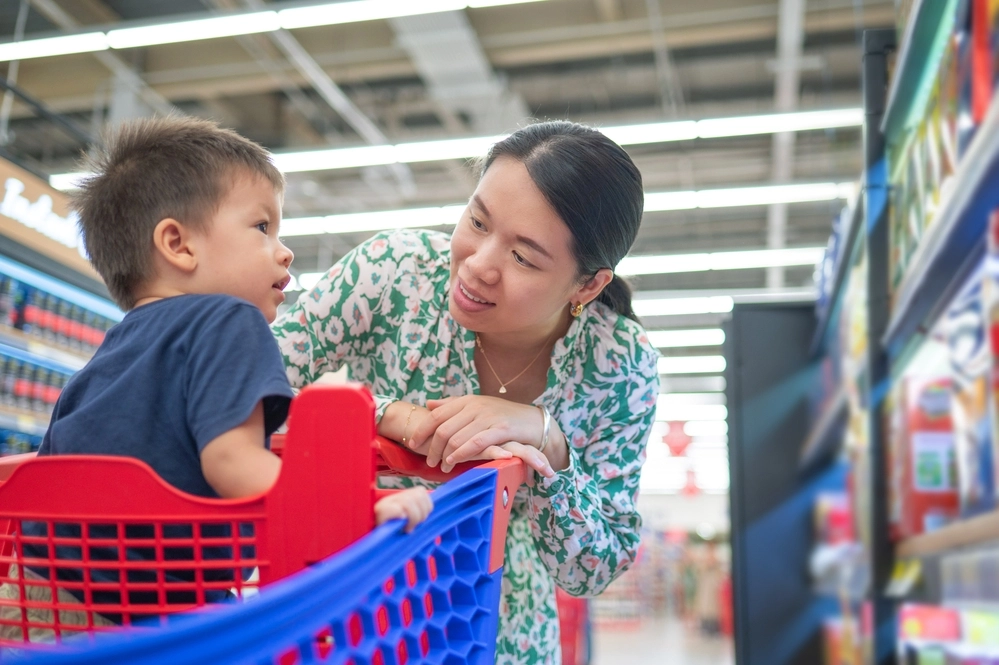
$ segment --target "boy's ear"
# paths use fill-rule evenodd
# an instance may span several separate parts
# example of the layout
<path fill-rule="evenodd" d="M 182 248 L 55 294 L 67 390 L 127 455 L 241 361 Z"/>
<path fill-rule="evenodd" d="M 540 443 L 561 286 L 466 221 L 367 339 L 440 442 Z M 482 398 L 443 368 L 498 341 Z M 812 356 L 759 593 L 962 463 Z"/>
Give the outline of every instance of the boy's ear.
<path fill-rule="evenodd" d="M 192 272 L 197 266 L 197 259 L 192 242 L 192 231 L 174 218 L 164 218 L 154 227 L 153 240 L 154 248 L 161 258 L 173 267 L 183 272 Z"/>

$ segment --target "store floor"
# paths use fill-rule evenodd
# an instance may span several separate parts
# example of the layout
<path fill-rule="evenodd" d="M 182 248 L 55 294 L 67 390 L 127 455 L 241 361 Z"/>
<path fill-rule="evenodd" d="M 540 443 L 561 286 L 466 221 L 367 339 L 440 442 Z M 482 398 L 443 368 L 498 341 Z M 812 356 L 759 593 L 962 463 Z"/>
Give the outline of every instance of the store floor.
<path fill-rule="evenodd" d="M 685 627 L 681 620 L 673 618 L 658 618 L 644 621 L 640 628 L 624 630 L 597 630 L 594 634 L 592 665 L 730 665 L 734 662 L 730 639 L 704 637 L 695 630 Z"/>

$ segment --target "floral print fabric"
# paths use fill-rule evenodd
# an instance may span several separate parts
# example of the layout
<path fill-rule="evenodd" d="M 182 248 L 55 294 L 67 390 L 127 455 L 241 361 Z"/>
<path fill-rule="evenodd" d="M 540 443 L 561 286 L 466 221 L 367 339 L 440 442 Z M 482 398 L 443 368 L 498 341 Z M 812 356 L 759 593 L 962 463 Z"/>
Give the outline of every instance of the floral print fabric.
<path fill-rule="evenodd" d="M 546 390 L 534 403 L 547 405 L 570 443 L 570 467 L 517 493 L 508 531 L 496 662 L 505 665 L 561 662 L 554 583 L 575 595 L 597 595 L 631 564 L 638 550 L 640 519 L 635 506 L 641 469 L 659 390 L 657 354 L 640 325 L 595 302 L 588 305 L 553 349 Z M 349 253 L 273 325 L 292 386 L 301 387 L 346 364 L 351 379 L 366 384 L 375 396 L 379 419 L 389 403 L 400 400 L 423 405 L 431 399 L 480 393 L 474 359 L 474 333 L 459 326 L 448 311 L 450 257 L 449 236 L 427 231 L 397 231 L 380 234 Z M 384 484 L 395 487 L 426 483 L 412 479 L 388 479 Z"/>

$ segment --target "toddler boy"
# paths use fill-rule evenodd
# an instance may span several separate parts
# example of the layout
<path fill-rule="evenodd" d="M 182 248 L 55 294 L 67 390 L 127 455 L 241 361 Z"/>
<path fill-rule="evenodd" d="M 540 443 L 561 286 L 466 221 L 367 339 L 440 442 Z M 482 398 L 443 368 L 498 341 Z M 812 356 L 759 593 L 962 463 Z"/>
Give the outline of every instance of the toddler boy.
<path fill-rule="evenodd" d="M 278 476 L 282 462 L 268 450 L 267 439 L 286 419 L 292 394 L 275 340 L 268 328 L 285 296 L 293 254 L 278 238 L 285 180 L 262 147 L 209 121 L 171 117 L 130 122 L 113 133 L 88 167 L 95 174 L 85 179 L 74 199 L 88 256 L 117 304 L 128 313 L 110 332 L 87 366 L 70 380 L 58 401 L 38 455 L 99 454 L 135 457 L 149 464 L 166 482 L 187 493 L 207 497 L 245 497 L 269 490 Z M 427 492 L 412 490 L 381 499 L 376 506 L 376 522 L 406 517 L 409 529 L 429 515 L 432 505 Z M 3 626 L 0 635 L 20 639 L 20 626 Z M 215 591 L 208 601 L 219 601 L 227 594 Z M 29 577 L 42 571 L 19 571 Z"/>

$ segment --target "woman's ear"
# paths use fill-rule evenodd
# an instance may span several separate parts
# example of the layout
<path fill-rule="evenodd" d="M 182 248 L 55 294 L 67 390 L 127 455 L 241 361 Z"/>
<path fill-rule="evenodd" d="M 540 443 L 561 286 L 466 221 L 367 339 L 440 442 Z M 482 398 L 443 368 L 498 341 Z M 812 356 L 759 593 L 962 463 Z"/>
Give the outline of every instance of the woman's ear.
<path fill-rule="evenodd" d="M 580 303 L 585 305 L 596 299 L 607 285 L 613 280 L 614 274 L 610 269 L 605 268 L 600 270 L 581 287 L 575 293 L 570 300 L 573 304 Z"/>
<path fill-rule="evenodd" d="M 192 241 L 192 231 L 174 218 L 164 218 L 155 226 L 153 234 L 153 242 L 156 253 L 172 267 L 185 273 L 193 272 L 197 265 L 197 258 Z"/>

